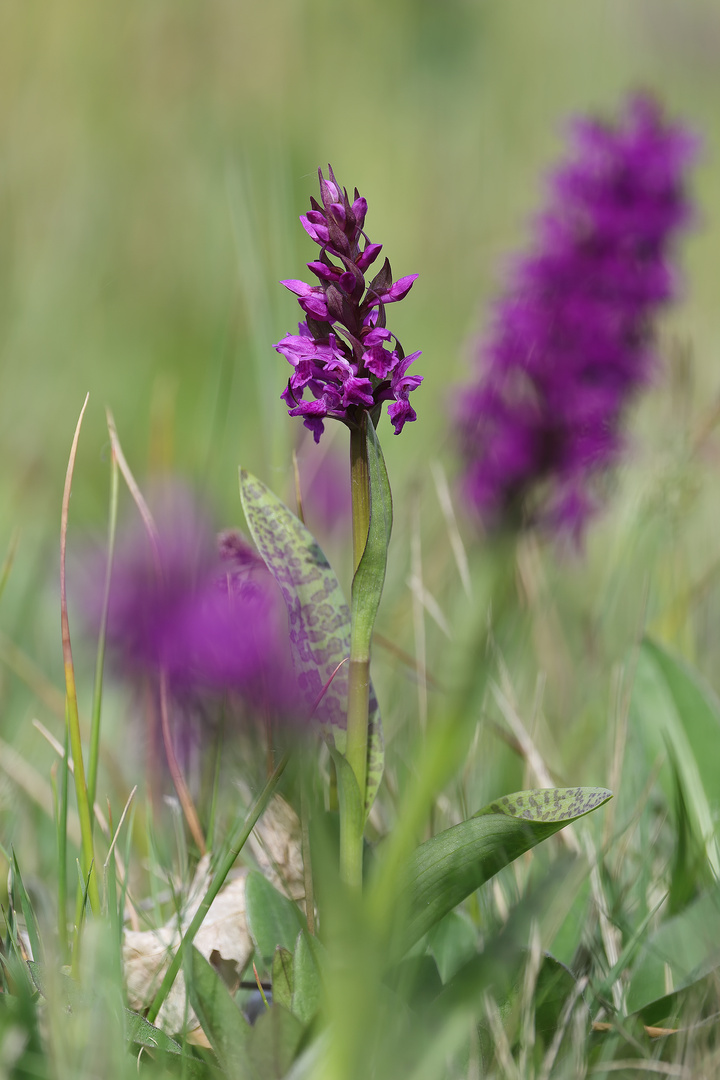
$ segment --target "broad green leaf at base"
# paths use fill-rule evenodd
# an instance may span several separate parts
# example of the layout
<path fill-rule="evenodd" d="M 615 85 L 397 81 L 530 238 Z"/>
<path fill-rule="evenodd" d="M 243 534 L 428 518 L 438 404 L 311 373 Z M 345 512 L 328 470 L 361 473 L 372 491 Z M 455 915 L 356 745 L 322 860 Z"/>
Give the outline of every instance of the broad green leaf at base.
<path fill-rule="evenodd" d="M 471 818 L 426 841 L 415 852 L 409 863 L 404 896 L 406 911 L 401 937 L 403 953 L 462 901 L 506 865 L 572 821 L 588 813 L 612 797 L 612 792 L 602 788 L 571 788 L 522 791 L 505 796 L 484 808 Z"/>
<path fill-rule="evenodd" d="M 190 1001 L 204 1031 L 221 1065 L 229 1080 L 257 1080 L 248 1058 L 247 1045 L 251 1029 L 243 1017 L 218 973 L 193 945 L 190 960 L 190 976 L 187 981 Z"/>

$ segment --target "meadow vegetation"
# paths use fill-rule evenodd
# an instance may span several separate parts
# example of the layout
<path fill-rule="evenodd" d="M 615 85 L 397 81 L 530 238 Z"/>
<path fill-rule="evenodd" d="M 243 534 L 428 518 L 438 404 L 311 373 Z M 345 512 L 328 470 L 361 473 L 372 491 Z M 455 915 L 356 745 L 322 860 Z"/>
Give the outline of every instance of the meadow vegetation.
<path fill-rule="evenodd" d="M 645 3 L 402 0 L 353 6 L 323 0 L 95 5 L 64 0 L 47 10 L 7 4 L 0 14 L 0 547 L 0 1078 L 190 1077 L 447 1080 L 717 1075 L 720 1068 L 720 751 L 718 459 L 720 317 L 715 295 L 720 246 L 717 164 L 720 21 L 711 0 Z M 574 450 L 569 502 L 536 499 L 532 468 L 505 495 L 468 480 L 468 457 L 488 450 L 467 419 L 513 403 L 477 395 L 478 369 L 504 295 L 567 148 L 570 117 L 618 117 L 637 91 L 696 142 L 681 155 L 688 220 L 673 241 L 674 286 L 653 296 L 652 364 L 627 376 L 628 393 L 593 435 L 593 513 L 577 510 L 587 447 Z M 368 200 L 367 233 L 384 251 L 370 271 L 352 224 L 333 242 L 369 294 L 306 262 L 320 257 L 297 217 L 341 201 L 347 184 L 346 220 L 361 216 L 353 186 Z M 308 383 L 293 359 L 308 342 L 335 351 Z M 358 372 L 353 343 L 375 329 L 373 365 Z M 330 161 L 340 186 L 320 192 L 316 169 Z M 376 314 L 386 304 L 392 339 L 377 333 Z M 397 342 L 423 353 L 406 370 Z M 328 279 L 353 302 L 334 309 Z M 371 283 L 387 253 L 394 277 Z M 372 634 L 372 688 L 361 684 Z M 286 604 L 302 629 L 287 637 Z M 319 378 L 328 399 L 318 428 Z M 328 343 L 330 319 L 346 344 Z"/>

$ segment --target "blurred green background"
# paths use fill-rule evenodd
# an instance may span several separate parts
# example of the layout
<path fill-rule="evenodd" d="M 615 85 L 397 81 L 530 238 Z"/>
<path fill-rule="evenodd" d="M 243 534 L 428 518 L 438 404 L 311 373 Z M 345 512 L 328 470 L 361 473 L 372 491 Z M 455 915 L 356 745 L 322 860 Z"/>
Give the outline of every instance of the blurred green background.
<path fill-rule="evenodd" d="M 564 118 L 581 110 L 612 110 L 629 87 L 650 87 L 705 136 L 707 156 L 696 180 L 703 225 L 686 250 L 688 303 L 675 320 L 695 341 L 706 389 L 715 389 L 712 352 L 720 323 L 715 278 L 720 236 L 715 226 L 720 189 L 715 153 L 720 83 L 720 12 L 713 2 L 518 0 L 374 0 L 356 5 L 317 0 L 216 1 L 152 0 L 122 4 L 61 1 L 54 4 L 4 3 L 0 17 L 0 290 L 2 489 L 3 525 L 56 519 L 68 445 L 84 393 L 92 393 L 75 498 L 87 513 L 104 513 L 107 451 L 102 407 L 112 407 L 129 458 L 141 476 L 150 454 L 197 476 L 214 448 L 212 484 L 229 506 L 235 502 L 235 467 L 239 460 L 258 471 L 284 467 L 296 428 L 277 399 L 288 372 L 270 345 L 296 324 L 298 309 L 276 279 L 301 274 L 314 249 L 296 221 L 316 189 L 316 168 L 330 160 L 342 182 L 367 195 L 369 235 L 383 243 L 397 274 L 419 272 L 416 290 L 394 317 L 407 350 L 422 348 L 426 383 L 416 398 L 422 421 L 397 441 L 385 438 L 391 468 L 402 470 L 434 450 L 445 432 L 448 389 L 461 373 L 468 337 L 481 326 L 506 253 L 523 242 L 527 220 L 541 200 L 540 175 L 561 150 Z M 224 369 L 230 393 L 215 410 Z M 150 439 L 159 424 L 166 440 Z"/>
<path fill-rule="evenodd" d="M 711 442 L 704 443 L 702 498 L 693 504 L 692 528 L 685 529 L 688 476 L 682 446 L 718 390 L 720 190 L 716 149 L 720 127 L 720 10 L 712 0 L 484 0 L 367 0 L 362 5 L 313 0 L 130 0 L 125 4 L 60 0 L 54 4 L 4 3 L 0 8 L 0 544 L 22 531 L 0 618 L 3 634 L 19 642 L 59 682 L 60 654 L 56 556 L 62 486 L 72 432 L 86 391 L 91 395 L 74 481 L 70 545 L 88 529 L 104 530 L 110 465 L 103 406 L 111 406 L 128 460 L 141 482 L 153 471 L 176 470 L 210 492 L 219 524 L 238 523 L 237 466 L 242 462 L 282 494 L 288 493 L 290 450 L 303 433 L 278 399 L 289 369 L 270 346 L 298 322 L 296 300 L 276 283 L 302 274 L 315 249 L 297 222 L 317 188 L 316 167 L 331 162 L 341 182 L 368 197 L 368 235 L 383 244 L 396 274 L 420 273 L 411 295 L 393 312 L 393 324 L 407 351 L 422 349 L 423 385 L 414 399 L 420 419 L 395 440 L 386 421 L 382 433 L 398 513 L 383 628 L 413 650 L 411 601 L 406 582 L 416 489 L 425 530 L 423 554 L 431 587 L 441 596 L 453 574 L 428 467 L 439 456 L 454 473 L 447 403 L 465 373 L 508 254 L 522 246 L 542 196 L 541 178 L 562 151 L 566 117 L 587 110 L 613 112 L 628 90 L 649 87 L 703 136 L 706 151 L 694 178 L 699 224 L 683 250 L 685 297 L 666 322 L 662 336 L 691 343 L 693 378 L 677 386 L 668 376 L 633 418 L 635 443 L 617 507 L 591 533 L 585 558 L 547 568 L 560 619 L 574 619 L 569 645 L 582 647 L 585 610 L 600 599 L 616 657 L 632 639 L 646 600 L 642 576 L 662 549 L 660 580 L 672 580 L 680 558 L 682 587 L 699 582 L 718 551 L 712 479 L 718 455 Z M 530 694 L 538 668 L 556 674 L 554 706 L 561 723 L 587 691 L 569 688 L 576 670 L 541 622 L 533 629 L 539 659 L 528 661 Z M 5 724 L 15 731 L 38 707 L 7 671 L 2 675 Z M 609 669 L 605 663 L 593 720 L 603 722 Z M 711 611 L 700 625 L 706 660 L 717 620 Z M 650 540 L 638 523 L 637 505 L 656 513 Z M 636 493 L 657 469 L 648 504 Z M 578 760 L 590 745 L 579 738 Z"/>

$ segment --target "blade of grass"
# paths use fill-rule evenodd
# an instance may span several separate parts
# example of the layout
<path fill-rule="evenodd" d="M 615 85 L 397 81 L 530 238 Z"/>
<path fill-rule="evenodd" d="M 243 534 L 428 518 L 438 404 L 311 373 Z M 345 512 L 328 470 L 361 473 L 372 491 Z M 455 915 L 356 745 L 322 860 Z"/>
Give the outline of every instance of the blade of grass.
<path fill-rule="evenodd" d="M 71 969 L 73 979 L 79 981 L 82 935 L 82 927 L 86 917 L 89 895 L 90 881 L 96 876 L 93 874 L 94 862 L 91 866 L 85 879 L 84 877 L 80 861 L 76 859 L 76 864 L 78 876 L 78 900 L 76 912 L 75 940 L 73 948 Z"/>
<path fill-rule="evenodd" d="M 66 565 L 66 554 L 69 505 L 73 473 L 81 427 L 89 398 L 87 394 L 76 427 L 67 468 L 61 511 L 60 553 L 61 628 L 66 692 L 66 720 L 74 764 L 74 778 L 81 833 L 81 845 L 83 874 L 88 876 L 88 892 L 91 908 L 95 914 L 101 909 L 96 878 L 90 873 L 94 860 L 91 814 L 82 751 L 77 694 L 71 644 L 67 604 Z"/>
<path fill-rule="evenodd" d="M 126 908 L 131 930 L 140 931 L 140 919 L 135 901 L 128 889 L 127 875 L 122 874 L 120 884 L 120 895 L 118 903 L 118 911 L 125 917 Z M 115 855 L 118 867 L 129 865 L 131 856 L 131 848 L 134 818 L 134 813 L 126 831 L 124 852 L 122 858 L 116 849 Z"/>
<path fill-rule="evenodd" d="M 108 917 L 114 939 L 119 942 L 121 934 L 121 928 L 118 917 L 117 890 L 117 877 L 115 871 L 115 864 L 110 852 L 103 866 L 104 894 L 104 913 Z M 107 801 L 108 820 L 111 830 L 113 826 L 111 805 L 109 797 Z M 112 843 L 117 835 L 116 831 Z"/>
<path fill-rule="evenodd" d="M 120 471 L 141 516 L 150 540 L 157 572 L 161 574 L 160 548 L 159 535 L 151 513 L 125 458 L 119 439 L 112 413 L 107 408 L 106 419 L 113 453 Z"/>
<path fill-rule="evenodd" d="M 33 725 L 55 751 L 61 761 L 67 761 L 68 770 L 72 774 L 74 770 L 74 764 L 71 757 L 69 758 L 64 748 L 38 719 L 33 719 Z M 111 838 L 111 832 L 107 821 L 98 803 L 96 801 L 93 806 L 93 812 L 101 831 L 109 842 Z M 70 837 L 80 847 L 79 828 L 75 820 L 71 816 L 69 829 Z M 126 863 L 116 850 L 115 855 L 118 871 L 124 880 L 126 876 L 125 867 Z"/>
<path fill-rule="evenodd" d="M 14 907 L 17 907 L 17 900 L 19 900 L 25 923 L 28 938 L 34 959 L 42 961 L 44 956 L 40 932 L 35 913 L 23 882 L 14 847 L 11 851 L 12 858 L 9 887 L 9 892 L 13 898 Z"/>
<path fill-rule="evenodd" d="M 576 982 L 572 992 L 564 1006 L 551 1042 L 543 1060 L 540 1073 L 538 1075 L 538 1080 L 551 1080 L 551 1072 L 567 1029 L 578 1002 L 580 1001 L 588 983 L 588 976 L 583 976 Z"/>
<path fill-rule="evenodd" d="M 122 985 L 122 935 L 123 923 L 122 914 L 124 903 L 124 887 L 121 893 L 123 897 L 122 906 L 119 902 L 117 877 L 115 860 L 112 856 L 121 829 L 127 816 L 137 789 L 137 784 L 130 793 L 113 836 L 103 869 L 105 905 L 112 933 L 111 938 L 112 942 L 111 961 L 114 979 L 118 986 Z M 110 802 L 108 798 L 108 821 L 112 831 L 112 818 Z"/>
<path fill-rule="evenodd" d="M 645 916 L 624 947 L 613 967 L 599 984 L 593 987 L 595 994 L 600 998 L 604 997 L 611 992 L 614 985 L 631 966 L 636 954 L 648 936 L 646 932 L 655 916 L 667 899 L 668 895 L 666 892 L 655 905 L 649 909 Z"/>
<path fill-rule="evenodd" d="M 69 959 L 69 942 L 67 928 L 67 843 L 68 821 L 68 794 L 69 772 L 68 768 L 69 750 L 68 740 L 69 734 L 66 726 L 64 734 L 64 748 L 63 758 L 60 764 L 61 774 L 60 793 L 57 820 L 58 868 L 58 929 L 62 955 L 66 963 Z"/>
<path fill-rule="evenodd" d="M 472 590 L 469 566 L 467 556 L 457 523 L 445 470 L 439 461 L 432 461 L 430 467 L 438 499 L 445 523 L 448 538 L 462 584 L 465 592 L 469 598 L 472 594 Z"/>
<path fill-rule="evenodd" d="M 104 663 L 108 611 L 117 520 L 119 474 L 116 456 L 113 448 L 111 454 L 111 475 L 107 557 L 107 566 L 99 630 L 91 722 L 90 750 L 88 768 L 88 797 L 91 806 L 95 801 L 99 753 Z"/>
<path fill-rule="evenodd" d="M 129 795 L 119 821 L 117 828 L 114 832 L 104 865 L 104 869 L 107 870 L 111 860 L 118 837 L 121 828 L 129 811 L 133 799 L 137 791 L 137 785 L 135 785 Z"/>
<path fill-rule="evenodd" d="M 38 719 L 33 719 L 33 725 L 56 752 L 63 766 L 64 800 L 67 808 L 67 773 L 73 773 L 74 765 L 67 752 L 67 734 L 64 748 Z M 58 822 L 58 843 L 60 869 L 67 863 L 60 860 L 62 847 L 62 858 L 66 859 L 67 843 L 60 834 L 61 823 L 68 818 L 69 822 L 64 828 L 63 837 L 68 833 L 75 844 L 80 847 L 80 829 L 75 815 L 68 817 L 67 809 L 63 811 L 61 801 Z M 126 895 L 130 902 L 130 918 L 133 930 L 140 929 L 134 905 L 135 902 L 127 887 L 127 879 L 128 851 L 124 857 L 115 849 L 114 854 L 116 870 L 120 878 L 123 895 L 123 908 Z M 93 806 L 94 816 L 103 834 L 110 843 L 112 837 L 111 829 L 97 802 Z M 57 914 L 64 918 L 65 908 L 64 903 Z M 61 879 L 58 883 L 59 890 L 64 887 Z M 77 911 L 79 911 L 80 897 L 78 893 Z"/>
<path fill-rule="evenodd" d="M 206 843 L 194 804 L 175 753 L 172 738 L 172 733 L 170 728 L 166 671 L 160 670 L 160 707 L 161 727 L 168 765 L 177 795 L 190 831 L 202 857 L 206 852 Z"/>

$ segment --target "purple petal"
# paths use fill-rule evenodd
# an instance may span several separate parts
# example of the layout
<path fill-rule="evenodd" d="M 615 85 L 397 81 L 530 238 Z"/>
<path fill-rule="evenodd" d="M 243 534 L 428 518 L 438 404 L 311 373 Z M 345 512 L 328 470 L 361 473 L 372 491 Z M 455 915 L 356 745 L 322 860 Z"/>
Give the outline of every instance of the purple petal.
<path fill-rule="evenodd" d="M 345 409 L 354 404 L 372 407 L 374 402 L 370 380 L 366 378 L 358 378 L 352 375 L 343 382 L 343 393 L 342 404 Z"/>
<path fill-rule="evenodd" d="M 318 444 L 322 435 L 324 432 L 324 425 L 323 420 L 318 417 L 306 416 L 303 422 L 305 427 L 313 433 L 314 442 Z"/>
<path fill-rule="evenodd" d="M 313 293 L 313 287 L 303 281 L 296 279 L 288 279 L 280 281 L 288 290 L 301 297 L 304 297 Z"/>
<path fill-rule="evenodd" d="M 402 300 L 410 290 L 419 275 L 416 274 L 403 277 L 394 282 L 388 289 L 379 291 L 377 296 L 370 298 L 371 306 L 380 303 L 386 304 Z"/>
<path fill-rule="evenodd" d="M 400 434 L 405 423 L 415 421 L 417 418 L 415 411 L 406 399 L 402 399 L 391 403 L 388 409 L 388 414 L 394 427 L 394 432 L 396 435 Z"/>
<path fill-rule="evenodd" d="M 328 321 L 330 317 L 326 300 L 322 292 L 317 292 L 301 298 L 299 301 L 301 308 L 308 314 L 321 321 Z"/>
<path fill-rule="evenodd" d="M 367 212 L 367 200 L 363 197 L 357 197 L 352 205 L 352 210 L 355 220 L 358 229 L 362 229 L 364 224 L 365 219 Z"/>
<path fill-rule="evenodd" d="M 322 280 L 337 282 L 341 279 L 343 272 L 335 267 L 319 261 L 315 261 L 307 264 L 312 273 Z"/>
<path fill-rule="evenodd" d="M 361 255 L 357 259 L 356 264 L 363 273 L 372 265 L 379 255 L 382 249 L 382 245 L 378 244 L 373 244 L 367 243 L 365 248 Z"/>
<path fill-rule="evenodd" d="M 319 214 L 315 215 L 322 220 L 314 224 L 310 219 L 310 215 L 316 212 L 310 212 L 306 215 L 301 215 L 300 220 L 304 229 L 315 242 L 322 246 L 328 244 L 329 240 L 329 230 Z"/>

